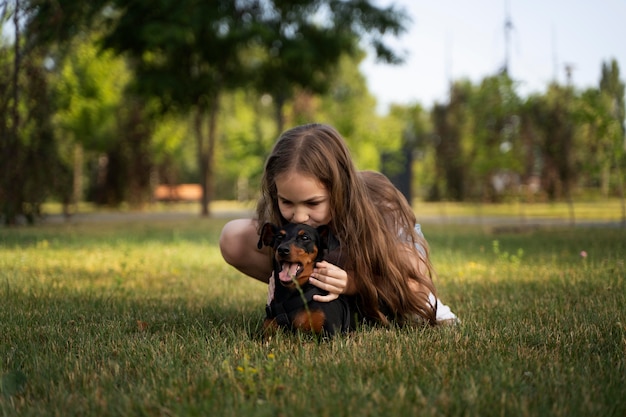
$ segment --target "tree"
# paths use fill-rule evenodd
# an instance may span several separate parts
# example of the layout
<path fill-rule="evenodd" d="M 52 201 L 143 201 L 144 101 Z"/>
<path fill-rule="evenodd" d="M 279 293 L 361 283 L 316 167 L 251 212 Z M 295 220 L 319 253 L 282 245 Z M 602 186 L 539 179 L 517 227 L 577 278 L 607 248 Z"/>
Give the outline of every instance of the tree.
<path fill-rule="evenodd" d="M 521 183 L 523 188 L 523 199 L 526 201 L 533 201 L 534 197 L 538 190 L 537 183 L 537 179 L 540 178 L 543 155 L 541 154 L 542 132 L 537 120 L 538 113 L 543 99 L 539 94 L 535 94 L 526 98 L 521 105 L 519 114 L 520 118 L 520 134 L 522 157 Z"/>
<path fill-rule="evenodd" d="M 381 126 L 380 118 L 375 114 L 376 104 L 375 99 L 368 91 L 365 78 L 359 71 L 359 65 L 364 56 L 364 52 L 356 56 L 345 54 L 340 58 L 335 75 L 330 83 L 328 90 L 318 98 L 312 117 L 301 120 L 292 120 L 292 123 L 309 122 L 316 120 L 321 120 L 334 126 L 343 136 L 351 149 L 352 154 L 360 169 L 380 169 L 380 153 L 399 147 L 400 137 Z"/>
<path fill-rule="evenodd" d="M 620 128 L 609 133 L 613 146 L 614 164 L 616 175 L 618 189 L 621 200 L 622 210 L 622 225 L 626 226 L 626 199 L 624 187 L 624 179 L 623 175 L 626 170 L 626 130 L 625 121 L 626 113 L 624 99 L 625 101 L 625 84 L 620 78 L 620 73 L 617 61 L 613 59 L 610 64 L 606 63 L 602 63 L 602 74 L 600 84 L 600 91 L 609 100 L 609 117 Z"/>
<path fill-rule="evenodd" d="M 607 95 L 611 100 L 611 113 L 620 126 L 622 135 L 626 133 L 625 119 L 626 115 L 625 102 L 625 84 L 620 78 L 620 73 L 619 66 L 616 60 L 612 59 L 610 63 L 604 62 L 602 65 L 600 85 L 600 90 Z"/>
<path fill-rule="evenodd" d="M 259 93 L 268 93 L 273 97 L 276 111 L 276 125 L 279 133 L 283 131 L 285 123 L 284 106 L 287 100 L 293 98 L 296 89 L 302 89 L 315 94 L 324 94 L 331 86 L 338 66 L 345 55 L 361 60 L 362 54 L 359 42 L 368 41 L 378 59 L 388 63 L 398 63 L 402 61 L 401 57 L 384 43 L 384 38 L 388 33 L 396 37 L 406 30 L 406 14 L 392 6 L 383 9 L 363 0 L 324 0 L 294 1 L 276 0 L 270 7 L 268 2 L 268 11 L 260 15 L 261 39 L 262 60 L 255 72 L 255 83 Z"/>
<path fill-rule="evenodd" d="M 32 38 L 23 30 L 23 22 L 28 14 L 27 3 L 16 0 L 10 4 L 6 2 L 0 2 L 0 14 L 2 27 L 10 17 L 13 31 L 12 45 L 0 41 L 0 214 L 6 224 L 16 224 L 22 216 L 32 223 L 39 214 L 44 200 L 58 188 L 58 184 L 64 182 L 67 173 L 59 159 L 51 125 L 51 116 L 54 110 L 48 87 L 43 50 L 31 44 Z"/>
<path fill-rule="evenodd" d="M 100 52 L 94 41 L 95 35 L 84 34 L 71 40 L 72 54 L 59 55 L 56 60 L 57 71 L 53 76 L 53 92 L 57 107 L 55 121 L 59 134 L 58 140 L 65 150 L 65 159 L 67 164 L 74 167 L 72 197 L 66 201 L 79 202 L 83 196 L 83 171 L 85 152 L 94 153 L 104 161 L 112 161 L 128 132 L 133 132 L 133 125 L 142 125 L 136 122 L 129 126 L 121 126 L 124 117 L 120 114 L 122 101 L 127 114 L 134 109 L 133 102 L 129 96 L 124 96 L 125 89 L 130 79 L 130 73 L 122 59 L 113 56 L 110 51 Z M 120 175 L 124 178 L 136 178 L 128 173 L 125 164 L 116 173 L 109 169 L 109 174 L 102 172 L 100 183 L 92 185 L 99 188 L 95 201 L 102 204 L 119 204 L 125 193 L 126 184 L 119 181 L 110 181 L 116 175 Z M 106 167 L 101 163 L 96 165 L 106 171 Z"/>
<path fill-rule="evenodd" d="M 223 93 L 246 85 L 254 79 L 261 90 L 271 91 L 281 102 L 283 90 L 291 95 L 294 85 L 319 92 L 324 89 L 325 72 L 333 68 L 343 53 L 355 51 L 361 35 L 371 40 L 373 48 L 381 59 L 393 62 L 396 57 L 383 41 L 383 36 L 389 32 L 397 34 L 401 31 L 401 14 L 392 8 L 380 9 L 363 0 L 238 1 L 200 2 L 193 0 L 166 0 L 156 3 L 149 0 L 139 0 L 129 3 L 122 0 L 95 0 L 88 5 L 80 5 L 71 0 L 41 1 L 33 20 L 40 26 L 52 16 L 58 17 L 43 39 L 61 39 L 72 34 L 71 28 L 83 27 L 98 19 L 103 20 L 108 30 L 103 39 L 103 45 L 129 57 L 135 76 L 135 91 L 146 96 L 158 98 L 167 110 L 195 112 L 194 127 L 203 194 L 202 215 L 208 215 L 208 205 L 212 191 L 214 159 L 220 98 Z M 258 79 L 253 74 L 262 74 Z"/>
<path fill-rule="evenodd" d="M 251 16 L 258 5 L 253 2 L 224 1 L 216 2 L 199 2 L 192 0 L 154 2 L 147 0 L 128 2 L 121 0 L 95 0 L 91 2 L 75 2 L 71 0 L 45 1 L 37 2 L 30 26 L 41 30 L 40 43 L 58 43 L 66 41 L 92 26 L 101 27 L 104 32 L 101 43 L 102 50 L 110 49 L 127 58 L 134 76 L 131 85 L 132 91 L 148 100 L 153 98 L 159 101 L 163 112 L 194 113 L 193 124 L 200 177 L 203 192 L 201 212 L 208 216 L 213 176 L 213 162 L 220 94 L 224 91 L 244 83 L 247 67 L 243 61 L 243 50 L 247 49 L 252 38 L 254 23 L 245 16 Z"/>
<path fill-rule="evenodd" d="M 435 177 L 428 198 L 435 201 L 446 198 L 456 201 L 463 201 L 466 197 L 466 167 L 470 156 L 463 148 L 463 137 L 468 121 L 468 105 L 473 93 L 470 83 L 457 82 L 451 87 L 450 100 L 447 105 L 441 104 L 435 105 L 431 113 L 432 123 L 434 127 L 435 165 Z"/>
<path fill-rule="evenodd" d="M 571 86 L 564 87 L 556 84 L 551 84 L 546 95 L 533 98 L 530 122 L 536 126 L 537 136 L 537 146 L 541 156 L 541 187 L 547 194 L 549 201 L 555 201 L 564 197 L 570 206 L 570 221 L 573 225 L 575 221 L 572 193 L 573 188 L 580 172 L 579 166 L 580 162 L 576 157 L 576 118 L 574 110 L 576 105 L 576 98 Z"/>
<path fill-rule="evenodd" d="M 396 136 L 389 141 L 388 145 L 396 145 L 392 147 L 388 146 L 381 156 L 382 160 L 381 170 L 403 194 L 411 204 L 414 196 L 413 184 L 414 176 L 414 161 L 423 154 L 430 130 L 427 112 L 418 103 L 408 106 L 392 105 L 388 115 L 382 122 L 383 130 Z"/>
<path fill-rule="evenodd" d="M 222 198 L 235 199 L 242 201 L 249 201 L 258 198 L 254 190 L 260 189 L 260 179 L 268 149 L 272 146 L 276 138 L 273 108 L 270 95 L 258 95 L 257 91 L 240 89 L 232 93 L 226 94 L 224 98 L 220 120 L 220 146 L 217 150 L 218 156 L 216 166 L 220 173 L 220 178 L 216 185 L 216 193 L 221 194 Z"/>
<path fill-rule="evenodd" d="M 233 1 L 211 2 L 199 2 L 192 0 L 159 2 L 157 6 L 153 1 L 145 0 L 127 4 L 122 1 L 113 2 L 121 15 L 107 19 L 111 29 L 104 39 L 104 46 L 130 57 L 135 74 L 134 85 L 135 91 L 147 97 L 157 97 L 167 111 L 194 112 L 193 124 L 202 190 L 201 215 L 208 216 L 213 183 L 215 149 L 217 138 L 217 120 L 222 93 L 246 83 L 249 67 L 244 61 L 245 53 L 257 30 L 254 22 L 245 17 L 253 15 L 257 5 Z"/>
<path fill-rule="evenodd" d="M 430 113 L 419 104 L 415 104 L 407 108 L 407 117 L 405 118 L 404 141 L 407 152 L 411 152 L 411 158 L 413 161 L 411 168 L 411 175 L 410 179 L 412 182 L 410 189 L 411 197 L 424 194 L 424 185 L 427 184 L 430 177 L 428 172 L 431 168 L 428 156 L 429 148 L 432 148 L 433 128 Z"/>
<path fill-rule="evenodd" d="M 520 159 L 519 124 L 519 117 L 520 101 L 515 91 L 515 83 L 505 72 L 484 79 L 471 97 L 469 105 L 472 116 L 472 131 L 471 135 L 473 142 L 470 161 L 472 165 L 472 170 L 477 184 L 481 186 L 479 193 L 483 201 L 497 202 L 501 199 L 504 188 L 501 184 L 505 179 L 518 174 L 522 171 L 522 163 Z"/>

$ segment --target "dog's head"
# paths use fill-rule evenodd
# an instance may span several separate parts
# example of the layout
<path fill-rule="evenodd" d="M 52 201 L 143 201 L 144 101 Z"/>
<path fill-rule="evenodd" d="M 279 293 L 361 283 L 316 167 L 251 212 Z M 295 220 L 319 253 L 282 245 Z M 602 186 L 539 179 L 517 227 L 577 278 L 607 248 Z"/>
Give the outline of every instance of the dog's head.
<path fill-rule="evenodd" d="M 258 247 L 269 246 L 275 250 L 275 257 L 278 267 L 278 280 L 283 286 L 291 288 L 296 286 L 296 283 L 301 286 L 307 283 L 317 261 L 321 260 L 323 250 L 326 248 L 328 239 L 328 226 L 320 226 L 316 228 L 303 224 L 289 223 L 282 227 L 277 226 L 267 222 L 262 229 Z"/>

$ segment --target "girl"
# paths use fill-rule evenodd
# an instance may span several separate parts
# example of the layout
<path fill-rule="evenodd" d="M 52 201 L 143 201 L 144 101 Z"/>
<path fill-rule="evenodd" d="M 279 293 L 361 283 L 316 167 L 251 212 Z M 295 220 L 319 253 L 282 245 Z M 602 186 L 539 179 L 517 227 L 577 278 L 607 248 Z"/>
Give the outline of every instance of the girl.
<path fill-rule="evenodd" d="M 261 226 L 265 223 L 284 224 L 288 222 L 303 223 L 313 226 L 328 225 L 349 263 L 342 267 L 325 261 L 318 263 L 310 282 L 329 293 L 325 296 L 315 296 L 316 301 L 330 301 L 343 294 L 356 296 L 359 311 L 367 319 L 387 324 L 391 321 L 401 324 L 418 320 L 433 324 L 456 321 L 456 316 L 438 301 L 432 279 L 433 271 L 428 258 L 428 247 L 416 224 L 413 212 L 407 201 L 383 175 L 372 172 L 357 172 L 344 140 L 334 128 L 320 124 L 309 124 L 290 129 L 281 135 L 266 163 L 262 181 L 261 197 L 257 205 L 257 220 L 241 219 L 226 223 L 220 238 L 220 246 L 224 259 L 242 272 L 271 285 L 271 255 L 266 247 L 260 251 L 256 246 Z"/>

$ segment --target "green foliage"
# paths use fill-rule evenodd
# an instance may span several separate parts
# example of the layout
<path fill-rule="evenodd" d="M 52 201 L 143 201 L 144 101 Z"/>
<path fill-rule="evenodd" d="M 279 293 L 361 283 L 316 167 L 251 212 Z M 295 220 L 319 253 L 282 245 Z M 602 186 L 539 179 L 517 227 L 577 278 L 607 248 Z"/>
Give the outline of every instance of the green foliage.
<path fill-rule="evenodd" d="M 546 179 L 545 190 L 551 200 L 570 196 L 572 187 L 578 176 L 579 172 L 580 161 L 584 156 L 576 151 L 580 150 L 573 122 L 576 102 L 573 88 L 552 84 L 545 95 L 538 101 L 538 105 L 535 109 L 535 122 L 541 130 L 541 135 L 537 142 L 544 160 L 542 171 L 542 177 Z"/>
<path fill-rule="evenodd" d="M 124 107 L 124 91 L 132 76 L 122 58 L 116 57 L 109 51 L 100 51 L 93 37 L 85 39 L 75 39 L 72 43 L 72 53 L 65 56 L 59 64 L 58 74 L 53 84 L 53 93 L 57 101 L 55 120 L 62 132 L 61 136 L 69 136 L 87 150 L 103 152 L 112 149 L 119 139 L 117 117 L 120 109 Z"/>
<path fill-rule="evenodd" d="M 152 144 L 155 155 L 155 163 L 161 163 L 170 158 L 178 160 L 181 165 L 184 160 L 185 149 L 190 147 L 184 145 L 187 145 L 189 133 L 189 121 L 177 115 L 165 115 L 159 119 L 155 126 Z"/>
<path fill-rule="evenodd" d="M 40 49 L 23 50 L 21 41 L 11 46 L 0 43 L 0 219 L 7 224 L 16 224 L 25 220 L 31 224 L 39 216 L 42 203 L 51 196 L 64 195 L 68 176 L 67 167 L 62 163 L 52 127 L 51 120 L 54 108 L 49 92 L 47 75 L 44 68 L 44 54 Z"/>
<path fill-rule="evenodd" d="M 610 113 L 622 127 L 622 134 L 626 133 L 626 129 L 625 125 L 626 121 L 625 92 L 625 86 L 624 81 L 620 79 L 620 70 L 616 60 L 612 59 L 610 63 L 604 62 L 602 64 L 602 70 L 600 84 L 600 91 L 609 97 L 611 101 L 610 108 Z"/>
<path fill-rule="evenodd" d="M 4 302 L 0 314 L 0 375 L 3 379 L 0 406 L 3 415 L 37 416 L 180 415 L 285 415 L 512 416 L 535 415 L 576 416 L 596 415 L 619 416 L 626 412 L 625 390 L 626 360 L 624 356 L 626 284 L 624 229 L 545 229 L 526 234 L 489 234 L 473 227 L 428 225 L 426 229 L 438 274 L 437 283 L 441 298 L 462 318 L 460 328 L 362 328 L 352 334 L 319 343 L 309 338 L 279 334 L 267 342 L 258 337 L 267 287 L 226 266 L 216 245 L 224 221 L 193 219 L 156 222 L 135 221 L 117 223 L 49 224 L 26 229 L 0 229 L 0 295 Z"/>
<path fill-rule="evenodd" d="M 623 117 L 620 112 L 623 105 L 623 88 L 616 63 L 603 64 L 601 88 L 578 92 L 572 86 L 550 85 L 545 93 L 522 99 L 516 94 L 517 82 L 503 73 L 483 79 L 477 87 L 468 82 L 455 82 L 451 90 L 449 104 L 435 106 L 431 113 L 434 123 L 434 177 L 430 195 L 432 199 L 450 198 L 454 200 L 479 199 L 486 201 L 502 201 L 508 198 L 532 199 L 545 197 L 551 201 L 566 199 L 570 201 L 578 186 L 599 184 L 604 196 L 624 194 L 620 171 L 624 140 Z M 539 178 L 541 186 L 540 193 L 528 192 L 530 184 Z M 497 188 L 497 179 L 509 181 L 504 191 Z"/>
<path fill-rule="evenodd" d="M 584 171 L 588 176 L 587 181 L 601 183 L 606 196 L 609 185 L 607 175 L 616 162 L 624 152 L 623 143 L 624 138 L 620 121 L 613 115 L 613 100 L 607 93 L 594 89 L 584 91 L 578 103 L 576 120 L 580 125 L 581 148 L 585 150 L 585 154 L 581 161 Z"/>
<path fill-rule="evenodd" d="M 380 154 L 389 149 L 396 149 L 400 139 L 382 126 L 383 120 L 375 114 L 375 100 L 368 91 L 365 79 L 359 70 L 359 64 L 364 56 L 360 54 L 354 58 L 346 54 L 340 58 L 338 68 L 329 90 L 322 96 L 320 104 L 315 113 L 314 121 L 322 121 L 332 125 L 338 129 L 347 141 L 359 169 L 379 169 L 380 159 Z"/>
<path fill-rule="evenodd" d="M 271 99 L 268 95 L 259 97 L 255 92 L 239 90 L 225 96 L 222 103 L 222 118 L 220 122 L 220 146 L 217 150 L 216 169 L 219 173 L 218 195 L 222 198 L 250 201 L 257 198 L 256 193 L 260 186 L 259 182 L 266 158 L 277 136 L 274 123 Z"/>
<path fill-rule="evenodd" d="M 611 126 L 606 134 L 612 142 L 613 160 L 610 162 L 605 159 L 605 167 L 610 164 L 615 173 L 615 181 L 617 192 L 623 199 L 626 194 L 624 187 L 625 180 L 624 175 L 626 171 L 626 107 L 624 101 L 625 86 L 624 81 L 620 79 L 620 71 L 617 62 L 613 59 L 610 64 L 603 62 L 602 69 L 602 75 L 600 83 L 600 91 L 605 100 L 607 111 L 605 115 L 604 120 L 608 119 Z M 626 205 L 622 205 L 622 217 L 626 222 Z"/>
<path fill-rule="evenodd" d="M 433 128 L 432 144 L 434 148 L 434 179 L 427 199 L 436 201 L 446 199 L 461 201 L 465 199 L 467 194 L 466 188 L 470 188 L 465 184 L 481 184 L 478 180 L 467 181 L 469 176 L 466 171 L 471 171 L 473 158 L 472 154 L 477 142 L 470 131 L 473 110 L 469 104 L 474 96 L 473 87 L 467 83 L 455 83 L 451 88 L 450 101 L 448 105 L 439 104 L 434 107 L 431 113 Z"/>
<path fill-rule="evenodd" d="M 378 59 L 390 63 L 398 63 L 402 60 L 386 43 L 385 35 L 391 33 L 396 36 L 406 31 L 406 18 L 403 12 L 392 7 L 381 8 L 368 1 L 313 0 L 297 2 L 276 1 L 260 7 L 262 12 L 257 14 L 260 40 L 263 56 L 254 73 L 255 87 L 261 93 L 269 93 L 274 99 L 277 110 L 277 130 L 282 131 L 284 127 L 283 106 L 288 99 L 293 98 L 299 88 L 311 93 L 322 94 L 332 89 L 337 69 L 346 55 L 361 60 L 362 55 L 359 44 L 368 43 Z M 338 91 L 335 87 L 335 93 L 345 96 L 346 91 Z M 345 134 L 350 136 L 350 129 Z"/>
<path fill-rule="evenodd" d="M 15 107 L 20 113 L 19 141 L 31 147 L 1 166 L 26 165 L 33 161 L 54 168 L 58 183 L 50 188 L 38 174 L 28 180 L 28 202 L 10 196 L 13 213 L 27 209 L 30 217 L 36 216 L 41 199 L 52 198 L 67 202 L 72 188 L 81 188 L 77 178 L 86 181 L 91 195 L 113 195 L 116 204 L 149 194 L 148 172 L 157 172 L 163 182 L 191 181 L 203 183 L 220 198 L 254 199 L 264 159 L 280 131 L 297 124 L 319 121 L 333 124 L 345 137 L 360 169 L 384 169 L 390 174 L 400 174 L 409 155 L 418 155 L 414 168 L 421 195 L 428 199 L 464 201 L 551 200 L 571 199 L 585 187 L 604 197 L 624 195 L 626 154 L 624 148 L 624 86 L 616 60 L 602 63 L 599 87 L 580 92 L 570 86 L 550 85 L 545 91 L 524 99 L 518 95 L 518 82 L 504 73 L 491 74 L 475 84 L 467 80 L 454 80 L 448 101 L 415 113 L 411 106 L 397 106 L 385 118 L 374 114 L 375 102 L 358 67 L 366 52 L 389 64 L 403 60 L 388 40 L 403 33 L 410 23 L 404 12 L 393 6 L 380 7 L 369 1 L 319 0 L 295 1 L 154 1 L 91 0 L 20 1 L 21 37 L 29 53 L 34 51 L 33 72 L 20 71 L 20 83 L 35 73 L 47 86 L 38 92 L 45 102 L 20 95 Z M 9 39 L 2 39 L 0 86 L 3 139 L 11 130 L 11 79 L 13 48 Z M 3 20 L 12 19 L 13 4 L 5 1 Z M 111 170 L 94 169 L 105 153 Z M 503 190 L 494 185 L 502 177 L 508 181 Z M 94 186 L 95 178 L 106 178 L 105 185 Z M 542 186 L 538 192 L 529 191 L 537 182 Z M 31 171 L 21 170 L 17 176 L 28 177 Z M 5 148 L 3 155 L 17 154 L 13 149 Z M 75 156 L 85 149 L 84 162 Z M 8 174 L 6 184 L 17 183 Z"/>
<path fill-rule="evenodd" d="M 493 175 L 504 172 L 522 172 L 522 165 L 519 155 L 521 151 L 521 144 L 519 138 L 519 112 L 520 100 L 515 91 L 515 84 L 505 73 L 485 78 L 470 99 L 470 104 L 473 127 L 472 135 L 473 139 L 472 148 L 468 151 L 472 158 L 468 161 L 474 182 L 481 185 L 480 190 L 474 194 L 491 201 L 498 200 L 490 183 Z"/>

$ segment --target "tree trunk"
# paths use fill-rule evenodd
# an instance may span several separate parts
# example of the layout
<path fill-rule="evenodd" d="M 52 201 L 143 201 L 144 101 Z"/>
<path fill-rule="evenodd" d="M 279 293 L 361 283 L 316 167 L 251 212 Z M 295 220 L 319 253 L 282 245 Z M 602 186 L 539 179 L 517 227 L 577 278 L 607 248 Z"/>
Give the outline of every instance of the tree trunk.
<path fill-rule="evenodd" d="M 21 63 L 19 14 L 20 6 L 19 0 L 15 0 L 15 8 L 13 16 L 14 31 L 14 47 L 13 70 L 11 81 L 11 91 L 9 100 L 10 106 L 10 121 L 5 131 L 2 146 L 2 155 L 3 183 L 1 188 L 3 202 L 1 207 L 5 225 L 17 225 L 18 218 L 22 212 L 22 204 L 23 198 L 21 179 L 21 172 L 22 167 L 20 162 L 22 155 L 19 137 L 20 116 L 19 111 L 19 95 L 20 91 L 19 78 Z"/>
<path fill-rule="evenodd" d="M 150 174 L 152 167 L 152 160 L 150 151 L 151 125 L 149 120 L 147 120 L 144 101 L 139 98 L 133 98 L 129 107 L 128 119 L 124 121 L 126 128 L 124 128 L 125 143 L 127 156 L 126 160 L 128 173 L 128 181 L 126 185 L 128 188 L 127 199 L 130 206 L 137 209 L 142 209 L 150 197 Z"/>
<path fill-rule="evenodd" d="M 78 213 L 78 205 L 83 199 L 83 175 L 84 153 L 82 144 L 76 143 L 74 146 L 73 171 L 72 175 L 73 177 L 71 198 L 66 207 L 64 207 L 64 214 L 68 217 L 73 213 Z"/>
<path fill-rule="evenodd" d="M 15 0 L 15 8 L 13 16 L 13 21 L 15 33 L 14 34 L 14 62 L 13 85 L 13 122 L 14 138 L 16 141 L 18 136 L 17 134 L 19 123 L 19 86 L 20 54 L 20 47 L 19 14 L 20 7 L 19 0 Z"/>
<path fill-rule="evenodd" d="M 197 107 L 194 122 L 194 128 L 196 139 L 197 148 L 198 166 L 200 173 L 200 183 L 202 191 L 201 206 L 201 216 L 208 216 L 207 181 L 207 160 L 205 157 L 204 145 L 203 122 L 205 111 L 204 105 L 200 103 Z"/>
<path fill-rule="evenodd" d="M 219 97 L 216 93 L 212 98 L 209 109 L 208 132 L 208 143 L 206 156 L 206 174 L 205 172 L 206 183 L 203 194 L 203 216 L 210 216 L 210 203 L 213 199 L 214 179 L 214 163 L 215 147 L 217 140 L 217 119 L 219 112 Z"/>
<path fill-rule="evenodd" d="M 219 113 L 219 94 L 215 93 L 209 100 L 208 107 L 203 103 L 198 104 L 196 115 L 194 122 L 198 152 L 200 175 L 200 183 L 202 191 L 201 206 L 201 217 L 210 217 L 210 204 L 213 194 L 214 169 L 213 171 L 215 149 L 217 130 L 217 117 Z M 205 138 L 203 130 L 203 122 L 206 113 L 208 113 L 208 131 Z"/>

